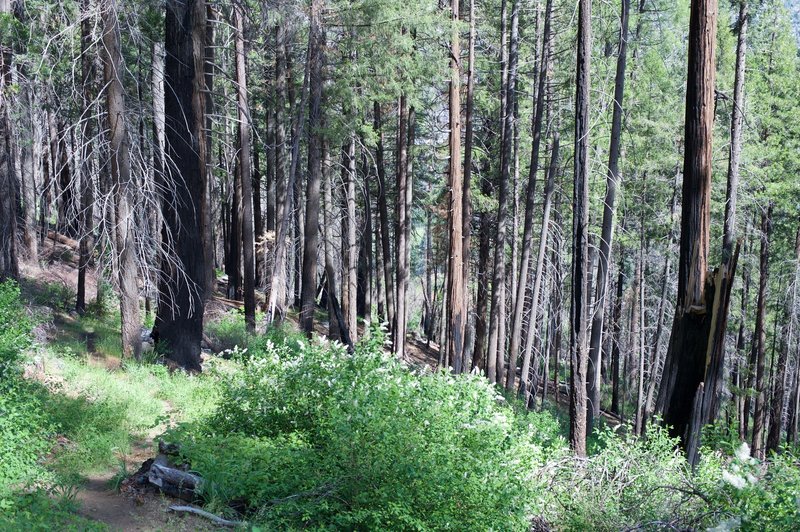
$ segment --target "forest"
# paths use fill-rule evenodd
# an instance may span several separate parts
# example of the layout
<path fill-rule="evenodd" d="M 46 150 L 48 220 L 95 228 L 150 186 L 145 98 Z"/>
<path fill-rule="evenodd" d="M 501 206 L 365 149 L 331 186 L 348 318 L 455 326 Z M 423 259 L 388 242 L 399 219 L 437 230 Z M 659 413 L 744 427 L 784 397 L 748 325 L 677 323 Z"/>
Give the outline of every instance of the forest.
<path fill-rule="evenodd" d="M 0 530 L 722 530 L 789 531 L 800 527 L 800 1 L 784 0 L 0 0 Z"/>

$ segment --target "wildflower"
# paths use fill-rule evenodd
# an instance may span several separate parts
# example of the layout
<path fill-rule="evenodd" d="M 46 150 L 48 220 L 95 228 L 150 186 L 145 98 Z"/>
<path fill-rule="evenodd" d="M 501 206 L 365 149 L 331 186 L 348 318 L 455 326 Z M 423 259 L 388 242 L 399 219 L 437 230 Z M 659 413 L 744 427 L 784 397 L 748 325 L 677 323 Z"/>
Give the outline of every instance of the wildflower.
<path fill-rule="evenodd" d="M 739 460 L 743 462 L 747 462 L 751 455 L 749 445 L 744 441 L 739 448 L 735 451 L 735 455 Z"/>
<path fill-rule="evenodd" d="M 746 480 L 740 476 L 731 473 L 726 470 L 723 470 L 722 475 L 722 479 L 733 486 L 738 489 L 743 489 L 746 485 Z"/>

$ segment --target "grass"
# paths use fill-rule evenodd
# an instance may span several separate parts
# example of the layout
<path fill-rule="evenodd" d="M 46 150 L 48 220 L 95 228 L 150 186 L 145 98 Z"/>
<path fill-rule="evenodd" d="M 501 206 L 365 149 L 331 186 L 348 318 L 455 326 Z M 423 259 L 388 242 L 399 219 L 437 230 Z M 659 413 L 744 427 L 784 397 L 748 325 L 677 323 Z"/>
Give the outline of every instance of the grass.
<path fill-rule="evenodd" d="M 67 303 L 71 297 L 57 285 L 27 281 L 23 289 L 24 298 L 36 305 L 50 307 L 57 331 L 49 344 L 37 346 L 26 355 L 29 366 L 36 358 L 36 367 L 42 369 L 36 379 L 20 383 L 36 412 L 29 412 L 39 420 L 36 438 L 46 449 L 33 470 L 26 472 L 25 479 L 11 486 L 11 492 L 0 493 L 0 530 L 103 530 L 103 526 L 74 515 L 76 493 L 89 476 L 113 472 L 110 488 L 117 487 L 134 464 L 131 460 L 133 452 L 151 454 L 146 448 L 173 423 L 192 420 L 210 413 L 217 401 L 216 382 L 213 373 L 194 376 L 178 371 L 170 373 L 165 366 L 120 359 L 119 313 L 106 311 L 92 312 L 81 318 L 69 313 Z"/>

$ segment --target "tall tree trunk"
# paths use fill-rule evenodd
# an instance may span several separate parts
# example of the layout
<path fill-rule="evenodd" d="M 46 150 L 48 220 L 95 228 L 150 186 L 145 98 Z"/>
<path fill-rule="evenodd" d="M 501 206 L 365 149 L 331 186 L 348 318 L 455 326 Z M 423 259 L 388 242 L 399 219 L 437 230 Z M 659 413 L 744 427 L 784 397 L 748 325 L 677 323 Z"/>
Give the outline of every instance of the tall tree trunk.
<path fill-rule="evenodd" d="M 644 291 L 645 289 L 643 277 L 643 256 L 641 256 L 637 265 L 634 295 L 637 299 L 636 305 L 638 312 L 638 337 L 634 339 L 637 343 L 635 348 L 638 355 L 637 386 L 636 407 L 634 421 L 634 433 L 638 435 L 643 436 L 645 407 L 644 377 L 645 371 L 645 345 L 644 341 L 645 335 L 644 320 L 645 316 L 644 297 Z"/>
<path fill-rule="evenodd" d="M 791 296 L 787 295 L 784 307 L 784 314 L 783 333 L 781 337 L 777 363 L 774 373 L 769 417 L 770 421 L 766 445 L 766 451 L 779 452 L 781 434 L 783 427 L 783 415 L 786 396 L 787 376 L 787 366 L 789 351 L 793 342 L 794 330 L 792 316 L 792 307 L 796 299 L 796 286 Z"/>
<path fill-rule="evenodd" d="M 586 376 L 588 364 L 587 320 L 589 295 L 586 290 L 589 282 L 588 262 L 588 189 L 589 167 L 588 155 L 590 68 L 591 44 L 591 0 L 580 0 L 578 12 L 578 36 L 577 53 L 575 139 L 573 211 L 573 240 L 574 246 L 572 262 L 572 309 L 570 397 L 570 445 L 578 456 L 586 455 L 586 404 Z"/>
<path fill-rule="evenodd" d="M 322 227 L 324 240 L 323 244 L 325 265 L 325 297 L 329 316 L 329 327 L 328 336 L 331 340 L 344 342 L 348 337 L 347 324 L 342 315 L 342 311 L 339 307 L 337 296 L 338 290 L 336 281 L 337 277 L 334 262 L 334 235 L 333 230 L 336 218 L 334 214 L 332 186 L 331 166 L 329 162 L 330 155 L 327 147 L 327 143 L 323 143 L 323 158 L 324 162 L 323 181 L 323 207 L 324 223 Z"/>
<path fill-rule="evenodd" d="M 508 210 L 508 187 L 512 160 L 513 136 L 515 116 L 513 111 L 515 107 L 519 34 L 519 0 L 512 0 L 511 33 L 508 61 L 508 70 L 506 86 L 506 104 L 503 127 L 503 136 L 501 160 L 501 170 L 498 196 L 497 229 L 495 242 L 494 267 L 490 313 L 489 344 L 487 355 L 490 382 L 502 384 L 504 371 L 504 356 L 506 345 L 505 331 L 506 301 L 506 256 L 505 252 Z M 509 368 L 509 372 L 514 372 L 516 368 Z"/>
<path fill-rule="evenodd" d="M 795 356 L 795 359 L 793 379 L 791 380 L 787 420 L 786 439 L 787 443 L 797 443 L 798 421 L 798 412 L 800 409 L 800 357 Z M 793 297 L 792 298 L 791 309 L 796 308 L 797 300 L 798 282 L 800 282 L 800 225 L 798 225 L 795 242 L 795 263 Z M 793 313 L 789 315 L 790 327 L 796 327 L 795 317 Z M 787 349 L 792 350 L 791 341 L 787 345 Z"/>
<path fill-rule="evenodd" d="M 90 0 L 81 0 L 81 74 L 82 94 L 80 123 L 81 127 L 81 162 L 80 166 L 81 182 L 81 195 L 79 261 L 76 300 L 76 311 L 82 315 L 86 310 L 86 274 L 91 256 L 94 199 L 92 171 L 94 118 L 92 111 L 92 103 L 94 99 L 94 82 L 95 78 L 94 63 L 90 49 L 92 45 L 92 33 L 93 18 L 90 13 Z"/>
<path fill-rule="evenodd" d="M 167 357 L 187 369 L 200 370 L 200 344 L 202 339 L 205 289 L 208 264 L 205 247 L 198 249 L 197 243 L 202 241 L 202 221 L 201 210 L 206 202 L 206 168 L 204 55 L 206 12 L 205 0 L 169 1 L 166 6 L 165 37 L 166 62 L 165 67 L 165 85 L 171 88 L 165 92 L 166 160 L 171 162 L 165 167 L 165 178 L 162 184 L 167 196 L 162 203 L 165 232 L 165 254 L 162 260 L 162 276 L 159 305 L 154 336 L 166 345 Z"/>
<path fill-rule="evenodd" d="M 244 41 L 244 15 L 242 5 L 236 2 L 233 10 L 235 34 L 236 76 L 238 119 L 238 138 L 239 144 L 238 159 L 240 186 L 242 192 L 239 221 L 241 221 L 243 273 L 245 322 L 248 331 L 255 332 L 255 269 L 253 219 L 253 200 L 251 163 L 250 116 L 247 98 L 246 61 Z"/>
<path fill-rule="evenodd" d="M 622 261 L 620 261 L 616 290 L 616 294 L 612 324 L 611 370 L 612 392 L 611 413 L 619 415 L 621 411 L 620 406 L 621 397 L 620 374 L 620 354 L 621 332 L 622 303 L 624 288 L 624 274 Z"/>
<path fill-rule="evenodd" d="M 536 390 L 529 387 L 529 376 L 533 346 L 538 314 L 540 289 L 544 276 L 545 255 L 547 247 L 552 196 L 555 184 L 555 177 L 558 170 L 559 160 L 560 138 L 556 130 L 552 141 L 550 166 L 544 192 L 542 223 L 540 235 L 533 289 L 531 297 L 531 305 L 519 388 L 519 392 L 526 404 L 528 403 L 527 394 L 531 393 L 535 394 Z"/>
<path fill-rule="evenodd" d="M 623 103 L 626 68 L 630 0 L 622 0 L 621 5 L 619 47 L 616 68 L 611 134 L 601 236 L 600 242 L 596 283 L 595 307 L 592 323 L 589 353 L 588 380 L 587 392 L 589 405 L 587 413 L 587 426 L 590 431 L 594 424 L 594 418 L 600 414 L 601 342 L 604 325 L 605 310 L 608 297 L 608 274 L 614 227 L 616 196 L 620 178 L 619 166 L 622 126 Z"/>
<path fill-rule="evenodd" d="M 214 113 L 213 85 L 214 77 L 215 61 L 217 14 L 215 6 L 211 3 L 206 2 L 206 12 L 203 71 L 205 84 L 203 98 L 205 122 L 204 138 L 205 146 L 205 155 L 203 172 L 205 189 L 202 202 L 200 206 L 200 213 L 202 224 L 202 237 L 206 261 L 204 297 L 210 297 L 216 288 L 216 276 L 214 270 L 215 242 L 213 232 L 212 207 L 209 200 L 214 194 L 214 173 L 210 170 L 213 166 L 213 153 L 212 134 L 213 130 L 212 117 Z"/>
<path fill-rule="evenodd" d="M 462 205 L 462 216 L 463 242 L 462 246 L 463 266 L 464 318 L 465 326 L 469 328 L 469 316 L 468 312 L 470 298 L 469 283 L 471 233 L 472 208 L 470 191 L 472 175 L 472 154 L 474 142 L 474 119 L 475 53 L 476 27 L 476 20 L 474 4 L 474 0 L 469 0 L 469 32 L 466 101 L 465 119 L 464 158 Z M 464 371 L 471 370 L 466 365 L 472 361 L 464 358 Z M 473 347 L 467 343 L 464 347 L 465 354 Z"/>
<path fill-rule="evenodd" d="M 723 241 L 723 261 L 728 262 L 733 252 L 733 247 L 735 232 L 737 193 L 739 186 L 739 169 L 742 146 L 742 129 L 743 119 L 746 45 L 748 18 L 748 5 L 746 0 L 739 0 L 738 28 L 733 103 L 731 113 L 731 137 L 728 166 L 727 181 L 727 191 L 725 209 Z"/>
<path fill-rule="evenodd" d="M 709 242 L 711 174 L 711 145 L 713 125 L 717 0 L 692 0 L 691 9 L 688 54 L 689 58 L 686 100 L 682 209 L 677 304 L 670 343 L 665 362 L 656 409 L 663 414 L 664 423 L 670 427 L 670 434 L 681 438 L 684 446 L 688 443 L 690 420 L 697 390 L 704 378 L 706 354 L 713 310 L 713 289 L 706 283 Z"/>
<path fill-rule="evenodd" d="M 358 277 L 357 273 L 359 250 L 356 227 L 357 223 L 356 210 L 356 148 L 355 135 L 351 134 L 345 146 L 343 171 L 344 175 L 346 208 L 344 213 L 345 229 L 345 246 L 344 250 L 345 266 L 343 285 L 346 289 L 342 304 L 343 315 L 353 343 L 357 340 L 357 295 Z"/>
<path fill-rule="evenodd" d="M 556 196 L 556 203 L 554 211 L 553 230 L 553 242 L 550 260 L 552 271 L 553 295 L 554 299 L 552 325 L 555 330 L 554 340 L 551 345 L 552 357 L 554 366 L 553 373 L 554 402 L 558 406 L 560 398 L 560 374 L 561 352 L 563 333 L 562 320 L 563 312 L 563 272 L 562 268 L 563 230 L 563 221 L 561 213 L 561 195 L 559 192 Z"/>
<path fill-rule="evenodd" d="M 407 140 L 410 134 L 409 120 L 410 114 L 407 97 L 403 93 L 400 97 L 398 108 L 398 122 L 396 166 L 396 172 L 397 195 L 395 205 L 397 225 L 395 236 L 396 243 L 395 252 L 396 273 L 395 296 L 395 319 L 392 333 L 393 341 L 393 351 L 396 356 L 403 357 L 405 352 L 406 331 L 407 323 L 407 304 L 408 268 L 407 258 L 409 244 L 408 240 L 410 223 L 410 210 L 407 203 L 411 193 L 410 176 L 408 175 L 409 145 Z"/>
<path fill-rule="evenodd" d="M 253 216 L 255 256 L 255 278 L 257 286 L 263 286 L 264 282 L 265 260 L 264 243 L 265 226 L 262 205 L 262 178 L 263 174 L 260 162 L 260 153 L 258 147 L 258 142 L 253 144 L 253 174 L 252 179 L 253 201 Z M 273 222 L 274 226 L 274 213 L 271 213 Z M 263 244 L 258 244 L 260 240 Z"/>
<path fill-rule="evenodd" d="M 9 116 L 9 100 L 10 96 L 8 88 L 11 84 L 11 65 L 13 57 L 13 52 L 10 45 L 4 42 L 4 36 L 0 38 L 0 70 L 0 283 L 8 278 L 19 279 L 19 271 L 16 240 L 16 222 L 17 190 L 13 164 L 11 158 L 12 151 L 11 146 L 11 122 Z M 9 0 L 0 0 L 0 15 L 7 15 L 11 13 L 11 4 Z"/>
<path fill-rule="evenodd" d="M 489 277 L 491 214 L 487 212 L 481 212 L 479 219 L 479 239 L 478 262 L 476 276 L 475 337 L 472 366 L 485 368 L 487 376 L 495 373 L 495 362 L 489 363 L 486 356 L 489 325 L 487 318 L 487 310 L 490 294 L 488 281 Z M 492 192 L 492 185 L 491 180 L 484 177 L 481 182 L 481 195 L 490 196 Z"/>
<path fill-rule="evenodd" d="M 769 243 L 772 227 L 772 203 L 762 214 L 761 225 L 761 243 L 759 265 L 760 270 L 757 302 L 756 320 L 752 346 L 755 363 L 755 407 L 751 445 L 753 456 L 762 460 L 765 456 L 764 439 L 767 411 L 767 388 L 765 380 L 766 335 L 765 329 L 767 298 L 767 289 L 769 278 Z"/>
<path fill-rule="evenodd" d="M 747 20 L 747 2 L 740 2 L 739 35 L 737 47 L 736 72 L 734 86 L 734 100 L 731 125 L 731 141 L 729 163 L 723 239 L 722 262 L 713 279 L 714 294 L 708 352 L 710 356 L 705 368 L 704 385 L 705 394 L 703 399 L 700 424 L 705 425 L 713 422 L 719 411 L 719 398 L 723 393 L 725 345 L 728 311 L 734 274 L 738 259 L 739 245 L 734 249 L 735 222 L 739 175 L 739 162 L 741 150 L 741 131 L 743 118 L 745 57 Z"/>
<path fill-rule="evenodd" d="M 550 28 L 552 9 L 552 0 L 547 0 L 540 67 L 532 130 L 533 144 L 527 189 L 519 277 L 513 308 L 509 360 L 509 370 L 506 382 L 506 389 L 512 391 L 515 385 L 516 367 L 521 343 L 523 319 L 528 283 L 529 263 L 532 251 L 533 222 L 535 210 L 535 192 L 539 158 L 547 78 L 548 73 Z M 530 317 L 528 321 L 529 334 L 536 330 L 536 315 L 538 308 L 538 290 L 541 285 L 541 278 L 534 277 L 534 294 L 530 300 Z M 520 382 L 520 392 L 527 393 L 528 376 L 526 372 L 530 362 L 530 357 L 526 351 Z M 546 236 L 546 222 L 543 222 L 542 236 Z M 543 264 L 543 249 L 540 241 L 540 255 Z M 541 276 L 541 270 L 537 268 L 537 276 Z M 547 190 L 544 196 L 549 197 Z"/>
<path fill-rule="evenodd" d="M 270 291 L 268 306 L 267 322 L 281 321 L 285 314 L 285 308 L 289 290 L 287 240 L 291 226 L 292 205 L 296 201 L 295 194 L 300 152 L 300 129 L 308 95 L 309 65 L 306 61 L 300 102 L 297 107 L 292 122 L 292 144 L 288 182 L 285 178 L 285 146 L 284 112 L 286 105 L 295 103 L 289 94 L 287 83 L 290 79 L 290 72 L 288 68 L 286 35 L 283 27 L 279 23 L 276 35 L 276 91 L 275 120 L 276 136 L 275 159 L 276 205 L 276 241 L 269 285 Z"/>
<path fill-rule="evenodd" d="M 379 225 L 381 236 L 381 248 L 383 263 L 383 274 L 385 282 L 384 286 L 386 297 L 386 320 L 390 325 L 394 323 L 395 309 L 394 297 L 395 299 L 390 243 L 388 205 L 386 173 L 384 162 L 384 136 L 382 128 L 381 109 L 380 104 L 375 100 L 373 108 L 374 128 L 378 136 L 376 151 L 376 160 L 378 183 L 378 203 Z"/>
<path fill-rule="evenodd" d="M 464 365 L 464 340 L 466 329 L 465 295 L 466 287 L 464 254 L 464 185 L 461 170 L 461 111 L 460 88 L 461 69 L 460 65 L 459 6 L 459 0 L 451 0 L 451 39 L 450 62 L 449 103 L 449 161 L 448 178 L 449 197 L 448 220 L 449 244 L 448 260 L 447 321 L 450 331 L 447 338 L 446 351 L 451 359 L 454 372 L 461 373 Z"/>
<path fill-rule="evenodd" d="M 117 215 L 115 257 L 119 278 L 120 303 L 122 335 L 122 353 L 124 357 L 134 356 L 137 360 L 141 357 L 141 328 L 136 250 L 134 234 L 136 193 L 136 184 L 131 174 L 129 137 L 127 128 L 123 85 L 121 75 L 124 71 L 120 42 L 120 33 L 116 0 L 104 0 L 101 4 L 103 27 L 103 46 L 101 53 L 103 58 L 108 126 L 111 155 L 111 175 L 115 193 Z"/>
<path fill-rule="evenodd" d="M 372 198 L 370 187 L 370 176 L 367 155 L 366 144 L 362 136 L 361 141 L 362 147 L 360 151 L 360 172 L 364 180 L 363 192 L 364 196 L 364 225 L 359 244 L 359 249 L 357 314 L 364 319 L 364 328 L 365 332 L 369 331 L 371 323 L 374 296 L 373 287 L 373 245 Z"/>
<path fill-rule="evenodd" d="M 304 249 L 302 265 L 301 298 L 301 312 L 300 321 L 301 329 L 310 337 L 312 333 L 314 319 L 319 239 L 320 186 L 322 177 L 322 127 L 323 123 L 322 106 L 322 92 L 324 80 L 324 62 L 325 32 L 322 19 L 323 0 L 312 0 L 311 9 L 308 61 L 309 65 L 309 88 L 310 92 L 309 113 L 308 177 L 306 196 L 306 211 L 304 233 Z"/>

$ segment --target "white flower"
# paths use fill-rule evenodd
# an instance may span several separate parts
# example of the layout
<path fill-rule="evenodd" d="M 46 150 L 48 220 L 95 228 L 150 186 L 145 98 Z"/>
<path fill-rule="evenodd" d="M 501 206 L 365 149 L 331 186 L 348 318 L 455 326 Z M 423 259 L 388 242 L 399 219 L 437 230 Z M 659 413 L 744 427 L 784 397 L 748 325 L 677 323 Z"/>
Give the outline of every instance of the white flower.
<path fill-rule="evenodd" d="M 707 532 L 725 532 L 737 530 L 741 527 L 741 519 L 737 517 L 733 517 L 726 520 L 722 521 L 715 527 L 707 529 Z"/>
<path fill-rule="evenodd" d="M 738 489 L 743 489 L 746 485 L 746 480 L 740 476 L 731 473 L 726 470 L 723 470 L 722 475 L 722 479 L 733 486 Z"/>
<path fill-rule="evenodd" d="M 752 484 L 756 484 L 758 480 L 753 474 L 749 473 L 746 476 L 748 482 Z"/>
<path fill-rule="evenodd" d="M 750 448 L 748 444 L 745 441 L 735 452 L 736 457 L 740 460 L 744 462 L 748 461 L 751 455 Z"/>

